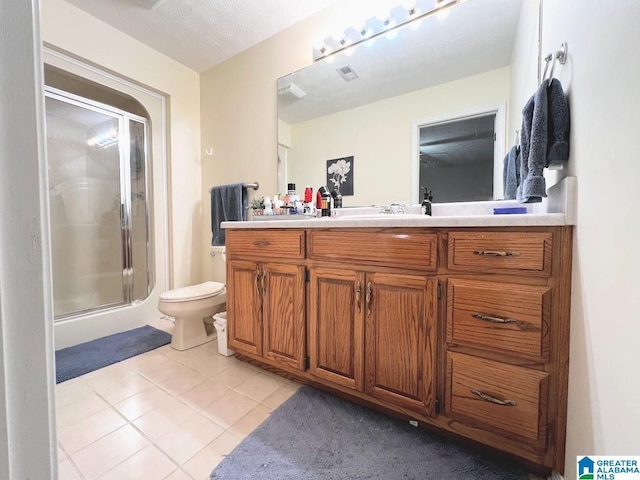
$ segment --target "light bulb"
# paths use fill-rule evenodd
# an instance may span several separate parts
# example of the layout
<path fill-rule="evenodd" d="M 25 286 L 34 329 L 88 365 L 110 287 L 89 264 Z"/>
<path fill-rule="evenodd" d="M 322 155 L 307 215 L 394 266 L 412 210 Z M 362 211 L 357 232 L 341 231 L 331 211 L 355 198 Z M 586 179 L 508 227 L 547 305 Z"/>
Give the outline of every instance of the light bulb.
<path fill-rule="evenodd" d="M 398 32 L 398 30 L 393 28 L 396 26 L 396 22 L 391 18 L 385 22 L 384 26 L 385 30 L 389 30 L 385 35 L 385 37 L 389 39 L 393 39 L 397 36 Z"/>
<path fill-rule="evenodd" d="M 371 36 L 372 35 L 372 31 L 366 26 L 365 26 L 361 28 L 359 32 L 362 38 L 365 39 Z"/>

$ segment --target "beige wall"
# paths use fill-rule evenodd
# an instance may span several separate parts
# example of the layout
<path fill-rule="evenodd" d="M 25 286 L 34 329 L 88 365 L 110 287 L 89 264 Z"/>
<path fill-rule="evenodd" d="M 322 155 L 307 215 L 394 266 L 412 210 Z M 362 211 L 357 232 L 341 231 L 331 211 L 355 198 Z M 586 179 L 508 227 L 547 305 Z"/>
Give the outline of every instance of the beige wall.
<path fill-rule="evenodd" d="M 507 102 L 509 95 L 509 67 L 455 81 L 351 109 L 291 126 L 291 148 L 289 154 L 289 180 L 301 188 L 308 183 L 315 189 L 326 183 L 326 160 L 354 155 L 354 195 L 343 198 L 343 206 L 354 206 L 395 203 L 417 203 L 411 197 L 412 141 L 413 123 L 447 115 L 455 115 L 474 110 L 493 107 Z"/>
<path fill-rule="evenodd" d="M 200 184 L 200 107 L 199 74 L 135 40 L 62 0 L 41 0 L 42 39 L 48 44 L 147 87 L 165 94 L 168 98 L 169 153 L 168 157 L 170 201 L 170 263 L 171 285 L 176 286 L 189 285 L 201 279 L 201 230 L 202 226 Z"/>

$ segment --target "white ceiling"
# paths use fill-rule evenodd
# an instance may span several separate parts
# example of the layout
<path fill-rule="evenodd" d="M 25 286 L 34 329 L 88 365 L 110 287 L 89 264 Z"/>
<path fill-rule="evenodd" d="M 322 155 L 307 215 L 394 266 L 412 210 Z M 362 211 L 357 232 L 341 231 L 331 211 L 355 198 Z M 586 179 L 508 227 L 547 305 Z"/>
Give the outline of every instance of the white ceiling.
<path fill-rule="evenodd" d="M 105 0 L 66 0 L 70 3 L 134 38 L 198 72 L 202 72 L 281 31 L 331 4 L 334 0 Z M 158 4 L 154 9 L 144 6 Z"/>
<path fill-rule="evenodd" d="M 300 99 L 295 99 L 285 96 L 278 96 L 278 117 L 287 123 L 294 124 L 383 99 L 509 66 L 523 0 L 474 0 L 455 6 L 444 19 L 434 16 L 424 19 L 420 27 L 414 30 L 409 26 L 402 27 L 395 38 L 391 40 L 381 36 L 371 46 L 359 45 L 352 56 L 339 55 L 334 62 L 320 61 L 279 79 L 278 87 L 292 83 L 301 88 L 307 95 Z M 360 77 L 346 83 L 335 70 L 348 65 L 358 73 Z"/>

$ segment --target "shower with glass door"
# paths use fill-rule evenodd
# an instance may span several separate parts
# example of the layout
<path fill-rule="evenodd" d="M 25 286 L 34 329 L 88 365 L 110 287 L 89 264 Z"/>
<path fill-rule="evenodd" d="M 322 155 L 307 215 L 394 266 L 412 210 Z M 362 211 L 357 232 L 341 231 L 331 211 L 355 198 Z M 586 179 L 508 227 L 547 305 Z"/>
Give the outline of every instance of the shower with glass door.
<path fill-rule="evenodd" d="M 50 87 L 45 87 L 48 170 L 54 311 L 55 321 L 132 304 L 147 297 L 154 283 L 152 243 L 150 237 L 149 202 L 151 198 L 148 155 L 148 120 L 135 114 Z"/>

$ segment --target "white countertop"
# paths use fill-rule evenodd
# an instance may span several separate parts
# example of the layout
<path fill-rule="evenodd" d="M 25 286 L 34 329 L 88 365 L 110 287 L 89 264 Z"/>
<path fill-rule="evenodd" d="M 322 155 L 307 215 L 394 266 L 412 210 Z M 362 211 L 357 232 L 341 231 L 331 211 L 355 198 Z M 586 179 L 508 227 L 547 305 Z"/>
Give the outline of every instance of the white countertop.
<path fill-rule="evenodd" d="M 447 216 L 427 216 L 394 214 L 380 215 L 376 218 L 349 218 L 349 216 L 333 218 L 329 217 L 300 220 L 281 219 L 265 221 L 222 222 L 221 227 L 227 229 L 252 229 L 275 228 L 360 228 L 375 227 L 379 228 L 388 227 L 497 227 L 520 226 L 553 226 L 572 225 L 567 220 L 566 213 L 553 213 L 551 214 L 521 214 L 499 215 Z"/>
<path fill-rule="evenodd" d="M 433 216 L 419 215 L 420 205 L 405 205 L 406 214 L 379 214 L 379 207 L 370 207 L 348 208 L 333 210 L 333 217 L 312 218 L 296 215 L 288 216 L 280 215 L 265 217 L 258 217 L 254 220 L 237 222 L 222 222 L 221 227 L 227 229 L 299 228 L 368 228 L 405 227 L 500 227 L 523 226 L 556 226 L 575 225 L 575 199 L 576 177 L 566 177 L 547 190 L 548 197 L 538 204 L 519 204 L 514 201 L 498 201 L 440 204 L 433 204 L 432 208 Z M 493 209 L 497 207 L 527 206 L 527 214 L 509 214 L 493 215 Z"/>

